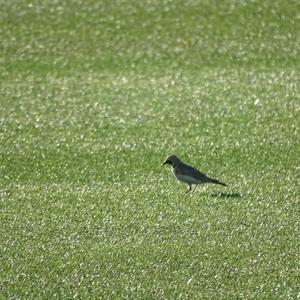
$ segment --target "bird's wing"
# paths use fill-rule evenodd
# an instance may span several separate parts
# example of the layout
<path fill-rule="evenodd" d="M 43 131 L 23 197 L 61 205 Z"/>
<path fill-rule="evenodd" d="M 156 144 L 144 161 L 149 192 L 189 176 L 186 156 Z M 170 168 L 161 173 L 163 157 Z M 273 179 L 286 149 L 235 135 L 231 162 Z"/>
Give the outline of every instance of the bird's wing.
<path fill-rule="evenodd" d="M 191 176 L 197 179 L 205 182 L 209 182 L 210 180 L 210 178 L 205 175 L 205 174 L 190 166 L 185 164 L 182 164 L 180 167 L 181 170 L 183 174 Z"/>

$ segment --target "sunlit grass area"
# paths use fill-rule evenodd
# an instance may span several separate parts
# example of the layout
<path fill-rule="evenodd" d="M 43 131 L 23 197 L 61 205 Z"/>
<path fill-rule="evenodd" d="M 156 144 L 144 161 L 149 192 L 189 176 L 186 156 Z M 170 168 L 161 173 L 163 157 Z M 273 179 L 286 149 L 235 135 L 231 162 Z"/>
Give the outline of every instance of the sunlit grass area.
<path fill-rule="evenodd" d="M 1 78 L 0 85 L 0 223 L 0 295 L 5 299 L 69 298 L 88 299 L 295 299 L 299 296 L 299 141 L 300 79 L 299 64 L 300 46 L 299 17 L 300 5 L 295 1 L 144 1 L 20 1 L 0 1 L 0 63 Z M 227 183 L 227 188 L 211 185 L 200 187 L 192 194 L 184 195 L 186 187 L 174 179 L 169 168 L 160 166 L 167 154 L 174 154 L 209 175 Z"/>

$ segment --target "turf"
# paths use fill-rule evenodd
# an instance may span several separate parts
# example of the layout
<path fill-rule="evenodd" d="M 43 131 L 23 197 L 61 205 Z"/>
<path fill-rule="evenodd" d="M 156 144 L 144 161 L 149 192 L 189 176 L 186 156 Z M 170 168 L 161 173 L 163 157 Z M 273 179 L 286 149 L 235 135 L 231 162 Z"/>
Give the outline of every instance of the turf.
<path fill-rule="evenodd" d="M 7 299 L 295 299 L 299 296 L 299 168 L 300 52 L 299 1 L 128 1 L 1 1 L 0 20 L 0 90 L 0 207 L 1 211 L 0 244 L 0 298 Z M 191 195 L 183 195 L 187 187 L 175 181 L 169 169 L 160 165 L 167 154 L 174 154 L 211 176 L 228 184 L 227 188 L 211 185 L 200 187 Z"/>

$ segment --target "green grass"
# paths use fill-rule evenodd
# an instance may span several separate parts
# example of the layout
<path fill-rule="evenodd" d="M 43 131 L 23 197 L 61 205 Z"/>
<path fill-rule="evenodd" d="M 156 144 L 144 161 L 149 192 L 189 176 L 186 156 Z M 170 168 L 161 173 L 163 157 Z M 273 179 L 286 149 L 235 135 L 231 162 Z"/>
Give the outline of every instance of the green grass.
<path fill-rule="evenodd" d="M 0 20 L 0 176 L 0 298 L 7 299 L 245 299 L 295 299 L 300 296 L 299 281 L 299 172 L 300 50 L 299 3 L 295 1 L 91 1 L 1 1 Z M 168 168 L 160 166 L 163 160 L 171 152 L 208 174 L 228 184 L 228 188 L 211 185 L 200 187 L 191 195 L 183 195 L 186 187 L 175 181 Z"/>

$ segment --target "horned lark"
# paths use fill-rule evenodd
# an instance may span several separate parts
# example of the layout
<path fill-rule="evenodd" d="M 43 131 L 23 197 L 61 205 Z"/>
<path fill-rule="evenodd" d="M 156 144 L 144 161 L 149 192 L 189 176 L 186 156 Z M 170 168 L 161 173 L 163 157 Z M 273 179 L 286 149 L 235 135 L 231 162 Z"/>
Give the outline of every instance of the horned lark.
<path fill-rule="evenodd" d="M 188 184 L 189 188 L 186 193 L 191 192 L 192 188 L 193 183 L 195 186 L 193 190 L 195 190 L 195 189 L 198 184 L 210 183 L 219 184 L 224 186 L 228 186 L 227 185 L 215 179 L 210 178 L 196 169 L 190 166 L 185 164 L 179 159 L 174 155 L 171 155 L 167 157 L 163 163 L 163 165 L 168 164 L 172 165 L 172 171 L 174 175 L 178 180 L 187 184 Z"/>

